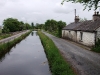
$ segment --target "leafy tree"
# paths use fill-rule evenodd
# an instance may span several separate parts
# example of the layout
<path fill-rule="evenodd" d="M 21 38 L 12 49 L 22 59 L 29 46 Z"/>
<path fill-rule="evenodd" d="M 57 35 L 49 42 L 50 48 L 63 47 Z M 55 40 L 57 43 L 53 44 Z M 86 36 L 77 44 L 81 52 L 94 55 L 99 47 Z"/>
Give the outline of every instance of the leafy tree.
<path fill-rule="evenodd" d="M 25 29 L 31 29 L 31 28 L 30 24 L 26 23 L 25 24 Z"/>
<path fill-rule="evenodd" d="M 20 20 L 19 25 L 20 23 L 19 28 L 20 26 L 19 30 L 21 31 L 25 29 L 25 26 L 23 21 L 21 21 Z"/>
<path fill-rule="evenodd" d="M 34 30 L 34 23 L 32 21 L 31 25 Z"/>
<path fill-rule="evenodd" d="M 39 29 L 39 25 L 41 24 L 37 23 L 36 22 L 35 28 L 38 29 Z"/>
<path fill-rule="evenodd" d="M 2 33 L 9 33 L 9 30 L 5 25 L 2 30 Z"/>
<path fill-rule="evenodd" d="M 63 36 L 62 35 L 62 28 L 67 24 L 65 22 L 59 21 L 58 21 L 51 19 L 52 20 L 47 20 L 45 23 L 44 28 L 45 30 L 50 32 L 59 37 Z"/>
<path fill-rule="evenodd" d="M 61 21 L 58 21 L 58 36 L 61 37 L 62 37 L 62 28 L 66 26 L 66 23 Z"/>
<path fill-rule="evenodd" d="M 4 20 L 3 24 L 5 28 L 6 26 L 8 30 L 9 29 L 10 32 L 13 32 L 21 30 L 19 29 L 20 27 L 19 21 L 16 19 L 10 18 L 6 18 L 8 19 Z"/>
<path fill-rule="evenodd" d="M 87 8 L 88 6 L 90 11 L 93 6 L 95 10 L 100 6 L 98 5 L 100 1 L 100 0 L 63 0 L 62 3 L 62 5 L 64 1 L 68 1 L 67 2 L 71 1 L 73 3 L 82 3 L 85 7 L 86 10 L 86 6 Z"/>

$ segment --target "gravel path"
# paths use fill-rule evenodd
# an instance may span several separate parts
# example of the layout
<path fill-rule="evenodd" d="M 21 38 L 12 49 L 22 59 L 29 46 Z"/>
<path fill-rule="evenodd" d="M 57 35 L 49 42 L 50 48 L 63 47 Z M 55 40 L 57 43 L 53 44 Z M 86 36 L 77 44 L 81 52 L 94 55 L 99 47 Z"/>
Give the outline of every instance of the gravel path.
<path fill-rule="evenodd" d="M 23 33 L 24 34 L 30 30 L 25 30 L 27 31 L 24 31 L 20 33 L 14 35 L 10 37 L 0 40 L 0 45 L 2 43 L 6 43 L 15 39 L 16 38 L 20 37 Z"/>
<path fill-rule="evenodd" d="M 58 38 L 51 35 L 47 33 L 44 33 L 50 38 L 51 38 L 60 51 L 68 62 L 71 64 L 78 74 L 79 75 L 100 75 L 100 54 L 98 53 L 93 52 L 82 48 L 78 46 L 63 39 Z"/>

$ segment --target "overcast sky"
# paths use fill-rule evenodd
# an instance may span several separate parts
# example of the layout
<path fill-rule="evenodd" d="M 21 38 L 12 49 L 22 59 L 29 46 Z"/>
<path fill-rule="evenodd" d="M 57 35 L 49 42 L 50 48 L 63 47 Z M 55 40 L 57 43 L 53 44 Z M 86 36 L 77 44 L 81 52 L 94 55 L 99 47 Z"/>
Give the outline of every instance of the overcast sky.
<path fill-rule="evenodd" d="M 12 17 L 12 18 L 16 18 L 20 21 L 22 21 L 27 22 L 31 24 L 31 22 L 38 23 L 43 23 L 48 19 L 54 19 L 58 21 L 61 20 L 67 23 L 68 24 L 74 21 L 74 9 L 77 9 L 77 15 L 81 18 L 86 18 L 90 20 L 91 18 L 92 20 L 92 16 L 94 12 L 93 10 L 89 11 L 87 10 L 83 11 L 84 6 L 83 6 L 80 4 L 73 4 L 69 2 L 67 3 L 66 1 L 62 6 L 61 3 L 62 0 L 0 0 L 0 25 L 2 25 L 4 19 Z"/>

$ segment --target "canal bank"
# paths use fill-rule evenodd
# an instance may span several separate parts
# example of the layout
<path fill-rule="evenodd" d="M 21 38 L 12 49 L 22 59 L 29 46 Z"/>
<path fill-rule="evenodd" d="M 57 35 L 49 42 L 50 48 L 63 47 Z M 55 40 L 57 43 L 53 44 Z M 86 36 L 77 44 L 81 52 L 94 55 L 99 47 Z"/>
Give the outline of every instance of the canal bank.
<path fill-rule="evenodd" d="M 49 72 L 49 67 L 48 63 L 43 47 L 39 38 L 39 36 L 38 36 L 36 31 L 33 32 L 26 38 L 14 47 L 7 53 L 3 56 L 5 57 L 1 57 L 3 58 L 0 63 L 0 75 L 51 75 L 50 70 Z"/>
<path fill-rule="evenodd" d="M 55 45 L 53 41 L 47 36 L 40 31 L 38 31 L 38 33 L 40 37 L 40 38 L 45 50 L 45 52 L 47 56 L 49 63 L 52 74 L 53 75 L 76 75 L 76 74 L 69 63 L 65 61 L 65 60 L 61 55 L 60 51 L 59 50 Z"/>
<path fill-rule="evenodd" d="M 30 31 L 29 30 L 25 30 L 27 31 L 24 31 L 15 35 L 12 36 L 4 39 L 0 40 L 0 44 L 6 43 L 11 41 L 21 36 L 21 35 L 26 33 Z"/>

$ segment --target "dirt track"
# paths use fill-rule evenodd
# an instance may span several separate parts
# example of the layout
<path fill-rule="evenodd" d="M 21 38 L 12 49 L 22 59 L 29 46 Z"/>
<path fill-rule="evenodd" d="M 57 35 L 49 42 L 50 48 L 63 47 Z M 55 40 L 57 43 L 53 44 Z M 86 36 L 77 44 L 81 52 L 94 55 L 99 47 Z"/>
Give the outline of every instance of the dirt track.
<path fill-rule="evenodd" d="M 100 75 L 100 54 L 98 53 L 93 52 L 82 48 L 78 46 L 63 39 L 58 38 L 51 35 L 47 33 L 45 33 L 48 37 L 52 39 L 55 44 L 61 52 L 62 54 L 63 52 L 63 55 L 68 62 L 69 60 L 69 62 L 76 70 L 78 74 L 79 75 Z"/>
<path fill-rule="evenodd" d="M 0 44 L 3 43 L 4 43 L 14 40 L 16 38 L 17 38 L 23 34 L 24 34 L 30 30 L 25 30 L 27 31 L 24 31 L 20 33 L 14 34 L 13 36 L 0 40 Z"/>

